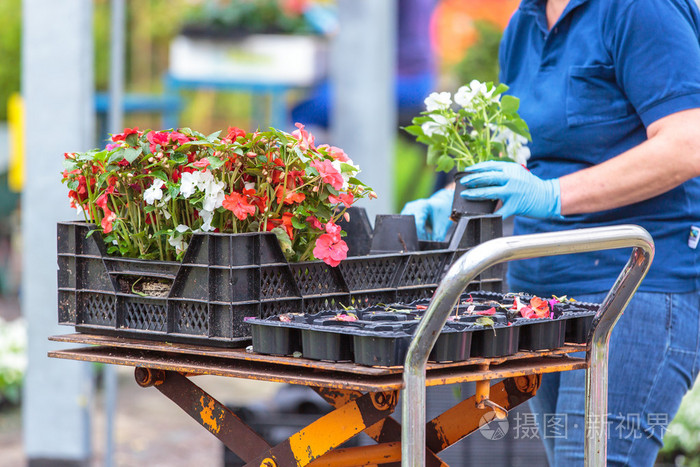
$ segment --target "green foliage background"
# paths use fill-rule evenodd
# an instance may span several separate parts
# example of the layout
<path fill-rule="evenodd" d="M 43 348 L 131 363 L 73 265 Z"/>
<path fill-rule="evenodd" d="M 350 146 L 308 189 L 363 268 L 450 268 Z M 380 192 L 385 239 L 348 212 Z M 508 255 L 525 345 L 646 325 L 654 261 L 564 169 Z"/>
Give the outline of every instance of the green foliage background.
<path fill-rule="evenodd" d="M 7 102 L 10 95 L 20 91 L 20 58 L 21 36 L 21 0 L 2 0 L 0 3 L 0 121 L 7 120 Z"/>

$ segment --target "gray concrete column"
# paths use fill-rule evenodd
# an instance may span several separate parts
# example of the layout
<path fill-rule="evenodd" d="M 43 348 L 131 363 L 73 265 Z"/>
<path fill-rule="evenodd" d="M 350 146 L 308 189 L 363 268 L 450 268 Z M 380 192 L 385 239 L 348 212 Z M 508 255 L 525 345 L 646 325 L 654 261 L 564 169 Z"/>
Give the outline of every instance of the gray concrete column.
<path fill-rule="evenodd" d="M 394 142 L 398 129 L 394 91 L 396 63 L 397 19 L 397 0 L 338 0 L 340 31 L 332 47 L 330 75 L 336 91 L 330 117 L 331 138 L 335 145 L 342 148 L 362 168 L 358 178 L 373 188 L 379 194 L 379 199 L 368 202 L 364 200 L 358 205 L 366 207 L 373 223 L 375 215 L 391 213 L 393 208 L 393 189 L 394 175 L 393 160 Z"/>
<path fill-rule="evenodd" d="M 68 466 L 88 465 L 90 456 L 90 422 L 89 411 L 92 395 L 91 365 L 85 363 L 48 359 L 46 353 L 60 346 L 46 341 L 49 335 L 72 331 L 57 325 L 57 298 L 56 221 L 77 218 L 67 201 L 67 189 L 59 183 L 64 152 L 83 151 L 92 148 L 94 136 L 92 18 L 92 0 L 23 0 L 22 71 L 21 91 L 25 102 L 26 180 L 22 195 L 23 262 L 21 299 L 22 311 L 28 323 L 28 366 L 23 397 L 23 429 L 25 450 L 30 467 L 39 465 Z"/>

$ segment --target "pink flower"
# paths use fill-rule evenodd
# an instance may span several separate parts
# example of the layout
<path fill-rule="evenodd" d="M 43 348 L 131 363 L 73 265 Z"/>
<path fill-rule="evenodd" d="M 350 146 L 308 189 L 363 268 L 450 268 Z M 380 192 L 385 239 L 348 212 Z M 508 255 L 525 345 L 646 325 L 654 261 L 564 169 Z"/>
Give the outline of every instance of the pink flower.
<path fill-rule="evenodd" d="M 204 169 L 210 165 L 208 158 L 203 158 L 193 163 L 192 165 L 199 168 Z"/>
<path fill-rule="evenodd" d="M 245 137 L 246 133 L 245 131 L 239 128 L 235 127 L 229 127 L 228 129 L 228 133 L 223 139 L 224 141 L 228 141 L 233 142 L 240 136 L 241 137 Z"/>
<path fill-rule="evenodd" d="M 348 247 L 346 243 L 339 238 L 334 238 L 334 236 L 328 233 L 320 236 L 316 241 L 313 253 L 316 258 L 321 260 L 333 267 L 337 266 L 341 261 L 347 257 Z"/>
<path fill-rule="evenodd" d="M 190 141 L 189 137 L 183 134 L 176 131 L 170 132 L 169 139 L 171 142 L 175 142 L 181 145 L 186 143 Z"/>
<path fill-rule="evenodd" d="M 310 216 L 306 218 L 306 222 L 312 225 L 315 229 L 322 230 L 323 228 L 322 224 L 319 221 L 316 217 Z"/>
<path fill-rule="evenodd" d="M 342 162 L 347 162 L 351 160 L 344 151 L 340 148 L 334 146 L 330 146 L 325 144 L 318 147 L 318 149 L 327 149 L 327 153 L 335 160 Z"/>
<path fill-rule="evenodd" d="M 158 144 L 162 147 L 167 146 L 169 138 L 169 133 L 165 132 L 151 131 L 147 135 L 147 139 L 150 144 L 150 149 L 151 153 L 156 153 Z"/>
<path fill-rule="evenodd" d="M 310 165 L 318 171 L 324 182 L 330 184 L 333 188 L 337 190 L 341 190 L 344 184 L 344 180 L 341 174 L 332 166 L 332 162 L 328 160 L 323 160 L 321 161 L 311 161 Z"/>
<path fill-rule="evenodd" d="M 313 135 L 305 130 L 304 129 L 304 125 L 300 123 L 295 123 L 295 126 L 299 129 L 292 132 L 292 136 L 293 136 L 298 140 L 300 144 L 300 148 L 304 151 L 310 148 L 315 150 L 314 143 L 315 139 Z"/>
<path fill-rule="evenodd" d="M 329 221 L 329 222 L 325 224 L 325 228 L 326 232 L 332 236 L 336 241 L 340 240 L 341 236 L 340 238 L 341 227 L 331 221 Z"/>
<path fill-rule="evenodd" d="M 329 195 L 328 199 L 331 203 L 336 204 L 343 203 L 345 207 L 350 207 L 354 201 L 354 195 L 351 193 L 347 193 L 343 194 L 339 194 L 337 197 L 331 194 Z"/>
<path fill-rule="evenodd" d="M 106 145 L 105 149 L 109 151 L 113 150 L 114 149 L 119 147 L 120 145 L 116 143 L 110 143 Z"/>

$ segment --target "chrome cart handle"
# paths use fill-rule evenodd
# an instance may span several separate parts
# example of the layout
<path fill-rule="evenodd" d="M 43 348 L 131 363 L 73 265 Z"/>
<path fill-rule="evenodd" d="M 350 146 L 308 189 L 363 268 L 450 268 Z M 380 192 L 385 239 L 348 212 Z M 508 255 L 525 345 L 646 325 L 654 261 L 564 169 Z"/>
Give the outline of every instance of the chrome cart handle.
<path fill-rule="evenodd" d="M 594 331 L 588 338 L 586 393 L 586 466 L 604 466 L 606 461 L 607 377 L 607 354 L 610 335 L 614 326 L 650 267 L 654 254 L 654 241 L 646 230 L 636 225 L 615 226 L 497 238 L 478 245 L 464 254 L 452 265 L 439 285 L 418 327 L 408 350 L 403 373 L 404 385 L 402 401 L 402 466 L 422 466 L 425 458 L 425 384 L 427 359 L 450 313 L 468 284 L 480 273 L 495 264 L 521 259 L 633 247 L 632 255 L 603 302 L 593 321 Z M 591 415 L 602 422 L 602 430 L 590 425 Z"/>

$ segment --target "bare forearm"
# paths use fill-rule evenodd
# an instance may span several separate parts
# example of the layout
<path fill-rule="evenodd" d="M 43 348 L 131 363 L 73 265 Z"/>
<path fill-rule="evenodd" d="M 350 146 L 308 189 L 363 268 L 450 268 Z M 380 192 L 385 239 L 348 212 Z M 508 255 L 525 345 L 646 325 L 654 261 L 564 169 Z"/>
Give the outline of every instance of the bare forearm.
<path fill-rule="evenodd" d="M 600 164 L 560 178 L 562 215 L 593 212 L 616 208 L 654 197 L 672 189 L 689 179 L 700 174 L 700 109 L 693 109 L 668 116 L 653 123 L 648 130 L 648 140 L 641 144 L 612 159 Z"/>

